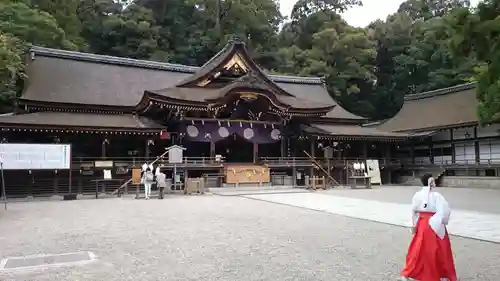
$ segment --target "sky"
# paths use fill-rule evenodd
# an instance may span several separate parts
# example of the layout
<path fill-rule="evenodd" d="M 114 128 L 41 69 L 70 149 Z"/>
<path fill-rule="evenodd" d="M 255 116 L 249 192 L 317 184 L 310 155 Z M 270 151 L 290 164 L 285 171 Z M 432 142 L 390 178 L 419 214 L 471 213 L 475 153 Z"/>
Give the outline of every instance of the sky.
<path fill-rule="evenodd" d="M 352 26 L 361 27 L 365 27 L 370 23 L 378 19 L 386 20 L 387 16 L 396 12 L 400 4 L 406 0 L 362 0 L 364 6 L 360 7 L 355 7 L 348 10 L 343 14 L 344 19 Z M 282 14 L 289 17 L 292 9 L 297 0 L 280 0 L 280 7 Z M 480 0 L 471 0 L 471 5 L 475 6 Z"/>

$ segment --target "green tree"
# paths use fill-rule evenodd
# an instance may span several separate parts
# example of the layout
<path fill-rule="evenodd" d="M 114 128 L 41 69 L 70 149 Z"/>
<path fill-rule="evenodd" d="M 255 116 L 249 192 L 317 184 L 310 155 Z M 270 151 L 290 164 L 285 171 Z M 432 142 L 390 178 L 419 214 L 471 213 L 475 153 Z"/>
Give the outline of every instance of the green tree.
<path fill-rule="evenodd" d="M 271 0 L 222 0 L 218 8 L 218 0 L 192 0 L 188 1 L 182 0 L 135 0 L 136 4 L 152 10 L 154 14 L 154 18 L 159 28 L 158 50 L 153 57 L 167 57 L 171 62 L 194 65 L 200 65 L 204 63 L 222 48 L 234 34 L 246 42 L 255 55 L 255 59 L 266 68 L 272 69 L 275 65 L 273 54 L 276 48 L 277 42 L 276 34 L 282 21 L 282 17 L 279 11 L 279 7 L 275 1 Z"/>
<path fill-rule="evenodd" d="M 476 75 L 478 83 L 477 91 L 478 107 L 478 115 L 482 123 L 500 122 L 500 16 L 500 0 L 486 0 L 479 4 L 476 11 L 472 12 L 468 9 L 461 9 L 456 12 L 450 21 L 455 31 L 452 37 L 451 42 L 457 57 L 474 55 L 480 64 Z"/>
<path fill-rule="evenodd" d="M 372 118 L 383 119 L 393 116 L 401 106 L 405 95 L 456 85 L 468 80 L 472 76 L 476 61 L 474 57 L 453 57 L 448 42 L 451 28 L 449 22 L 450 13 L 442 16 L 433 16 L 426 19 L 414 19 L 409 13 L 402 12 L 389 16 L 386 22 L 378 21 L 369 26 L 373 39 L 377 41 L 376 80 L 375 94 L 371 96 L 374 107 L 384 109 L 373 112 Z"/>
<path fill-rule="evenodd" d="M 23 3 L 0 3 L 0 31 L 11 34 L 28 43 L 48 47 L 67 49 L 76 49 L 76 45 L 66 39 L 65 33 L 63 29 L 58 26 L 56 19 L 46 12 L 31 8 L 27 5 Z"/>
<path fill-rule="evenodd" d="M 83 38 L 81 38 L 81 32 L 82 26 L 77 14 L 77 8 L 80 0 L 29 0 L 30 6 L 37 9 L 48 13 L 53 16 L 59 26 L 65 33 L 66 38 L 81 48 L 83 46 L 84 42 Z"/>
<path fill-rule="evenodd" d="M 362 0 L 298 0 L 294 6 L 292 10 L 291 16 L 292 20 L 299 20 L 321 11 L 325 12 L 328 11 L 339 13 L 346 11 L 349 7 L 355 6 L 362 5 Z"/>
<path fill-rule="evenodd" d="M 101 19 L 97 19 L 98 23 L 91 24 L 87 30 L 87 38 L 89 38 L 89 50 L 96 53 L 117 56 L 134 58 L 139 59 L 150 59 L 157 48 L 158 44 L 158 32 L 159 28 L 155 25 L 152 11 L 143 7 L 131 3 L 126 9 L 122 10 L 115 14 L 110 14 Z"/>
<path fill-rule="evenodd" d="M 12 110 L 13 101 L 19 89 L 18 84 L 21 78 L 24 78 L 23 65 L 23 45 L 22 41 L 10 35 L 0 31 L 0 112 L 4 112 Z"/>
<path fill-rule="evenodd" d="M 374 60 L 376 55 L 375 42 L 370 39 L 366 30 L 349 26 L 338 14 L 330 11 L 319 11 L 289 25 L 282 32 L 280 37 L 290 41 L 286 43 L 290 47 L 282 47 L 278 53 L 278 57 L 281 63 L 278 72 L 284 73 L 306 75 L 324 76 L 331 94 L 344 106 L 356 113 L 363 115 L 369 115 L 374 109 L 364 96 L 370 95 L 374 82 Z M 294 46 L 292 42 L 297 42 Z"/>
<path fill-rule="evenodd" d="M 466 8 L 470 7 L 470 0 L 407 0 L 401 4 L 398 10 L 398 13 L 405 13 L 411 18 L 415 20 L 420 19 L 427 20 L 435 17 L 439 17 L 443 16 L 447 14 L 453 10 L 459 8 Z"/>

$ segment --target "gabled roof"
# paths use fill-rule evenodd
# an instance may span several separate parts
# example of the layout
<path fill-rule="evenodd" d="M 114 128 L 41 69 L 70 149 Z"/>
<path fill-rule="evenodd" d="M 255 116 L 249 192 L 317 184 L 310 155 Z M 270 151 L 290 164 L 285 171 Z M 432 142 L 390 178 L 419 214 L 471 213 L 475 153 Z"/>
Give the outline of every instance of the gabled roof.
<path fill-rule="evenodd" d="M 252 74 L 252 76 L 256 76 L 269 87 L 274 89 L 277 94 L 288 96 L 294 96 L 285 90 L 276 85 L 274 81 L 267 76 L 253 60 L 250 56 L 245 43 L 236 38 L 234 38 L 228 42 L 223 49 L 202 66 L 192 75 L 181 82 L 177 86 L 181 87 L 186 86 L 193 86 L 202 85 L 208 83 L 224 70 L 233 67 L 235 67 L 245 74 Z"/>
<path fill-rule="evenodd" d="M 220 54 L 200 68 L 191 66 L 115 57 L 37 47 L 32 47 L 26 70 L 29 78 L 24 93 L 19 100 L 20 104 L 45 104 L 49 103 L 71 105 L 84 105 L 97 108 L 110 107 L 134 107 L 141 101 L 145 90 L 164 89 L 172 88 L 208 66 L 215 63 Z M 323 104 L 327 106 L 332 105 L 336 107 L 325 116 L 333 118 L 364 120 L 364 118 L 357 116 L 346 111 L 335 102 L 326 90 L 323 80 L 318 77 L 305 77 L 263 74 L 265 79 L 269 79 L 279 89 L 300 100 L 307 101 L 311 104 Z"/>
<path fill-rule="evenodd" d="M 313 109 L 319 111 L 327 112 L 337 105 L 333 102 L 325 103 L 321 103 L 295 97 L 291 95 L 280 95 L 273 91 L 275 86 L 268 84 L 259 77 L 251 73 L 241 77 L 221 88 L 179 87 L 175 87 L 161 90 L 151 91 L 147 91 L 148 93 L 178 101 L 192 101 L 196 103 L 200 102 L 214 105 L 221 104 L 227 104 L 231 93 L 235 90 L 251 90 L 255 93 L 259 92 L 268 99 L 277 107 L 286 110 L 309 110 Z"/>
<path fill-rule="evenodd" d="M 475 83 L 468 83 L 442 89 L 416 94 L 406 96 L 402 107 L 398 113 L 392 118 L 377 126 L 377 129 L 392 132 L 412 132 L 429 131 L 435 129 L 440 129 L 477 124 L 478 120 L 476 112 L 476 107 L 477 103 L 476 96 Z"/>

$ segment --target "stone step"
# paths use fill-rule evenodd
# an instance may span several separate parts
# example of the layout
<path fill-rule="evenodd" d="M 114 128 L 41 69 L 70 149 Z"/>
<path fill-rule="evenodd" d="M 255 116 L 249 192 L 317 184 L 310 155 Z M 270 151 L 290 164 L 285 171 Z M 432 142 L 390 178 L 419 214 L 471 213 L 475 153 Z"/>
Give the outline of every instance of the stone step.
<path fill-rule="evenodd" d="M 407 177 L 407 178 L 403 180 L 402 184 L 405 185 L 419 186 L 422 184 L 420 180 L 420 177 L 425 174 L 428 173 L 432 174 L 434 178 L 438 179 L 439 178 L 445 173 L 446 169 L 442 168 L 430 168 L 428 169 L 415 171 L 415 177 Z"/>

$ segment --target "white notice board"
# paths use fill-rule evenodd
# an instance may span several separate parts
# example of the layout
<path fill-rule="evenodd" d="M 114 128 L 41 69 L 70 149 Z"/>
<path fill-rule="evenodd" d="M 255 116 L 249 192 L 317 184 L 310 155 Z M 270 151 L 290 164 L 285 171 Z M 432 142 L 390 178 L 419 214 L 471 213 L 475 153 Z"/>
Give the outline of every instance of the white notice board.
<path fill-rule="evenodd" d="M 183 163 L 183 150 L 186 150 L 186 148 L 176 145 L 174 145 L 167 148 L 169 157 L 169 163 L 174 164 L 179 163 Z"/>
<path fill-rule="evenodd" d="M 3 169 L 8 170 L 43 170 L 70 169 L 71 159 L 71 145 L 67 144 L 31 144 L 9 143 L 0 143 L 0 159 L 3 164 Z"/>

